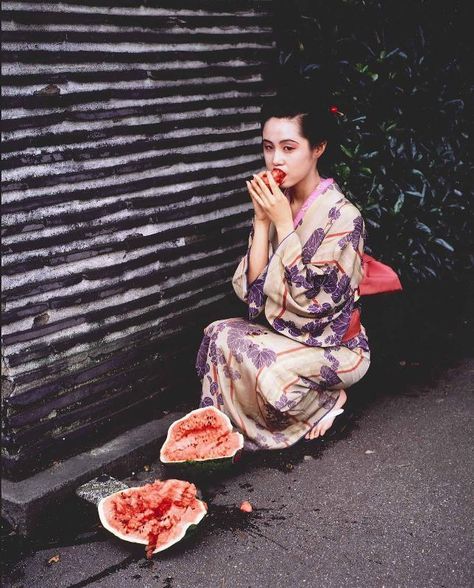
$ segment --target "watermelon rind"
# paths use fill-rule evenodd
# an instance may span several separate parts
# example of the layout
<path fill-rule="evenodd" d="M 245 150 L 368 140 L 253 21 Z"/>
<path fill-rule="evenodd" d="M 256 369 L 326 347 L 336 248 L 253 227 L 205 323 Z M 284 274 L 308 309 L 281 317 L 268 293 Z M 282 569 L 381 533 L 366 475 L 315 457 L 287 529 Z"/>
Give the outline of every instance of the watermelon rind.
<path fill-rule="evenodd" d="M 189 481 L 200 481 L 212 475 L 219 476 L 228 474 L 232 471 L 240 453 L 240 452 L 233 457 L 227 457 L 209 460 L 192 460 L 177 462 L 169 462 L 162 465 L 166 470 L 167 474 L 176 478 Z"/>
<path fill-rule="evenodd" d="M 147 540 L 134 536 L 131 534 L 125 534 L 112 527 L 108 522 L 105 512 L 104 506 L 106 501 L 119 494 L 128 493 L 135 491 L 141 487 L 135 487 L 124 490 L 118 491 L 101 499 L 98 505 L 98 512 L 100 521 L 103 527 L 117 537 L 125 541 L 140 544 L 147 545 Z M 195 520 L 186 524 L 178 535 L 163 545 L 156 548 L 153 552 L 153 554 L 163 551 L 181 541 L 190 533 L 196 530 L 196 527 L 207 514 L 207 508 L 206 503 L 201 500 L 197 499 L 200 507 L 199 511 Z"/>
<path fill-rule="evenodd" d="M 239 460 L 244 444 L 244 438 L 242 434 L 238 432 L 234 432 L 232 424 L 229 418 L 226 414 L 214 407 L 210 406 L 196 409 L 190 412 L 170 425 L 165 442 L 163 444 L 160 453 L 160 460 L 165 466 L 178 472 L 188 473 L 207 473 L 226 470 Z M 201 412 L 205 410 L 210 410 L 215 411 L 218 416 L 223 419 L 229 432 L 234 434 L 238 438 L 239 442 L 238 446 L 233 453 L 222 457 L 198 458 L 190 460 L 169 460 L 164 454 L 171 437 L 173 430 L 180 423 L 186 420 L 193 414 Z"/>

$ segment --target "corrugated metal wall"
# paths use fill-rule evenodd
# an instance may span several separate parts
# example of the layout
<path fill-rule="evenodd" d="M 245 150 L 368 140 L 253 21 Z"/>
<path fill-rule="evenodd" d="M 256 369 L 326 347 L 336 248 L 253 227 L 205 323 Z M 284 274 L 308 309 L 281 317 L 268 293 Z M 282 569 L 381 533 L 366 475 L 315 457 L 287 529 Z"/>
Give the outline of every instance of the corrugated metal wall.
<path fill-rule="evenodd" d="M 265 92 L 265 68 L 274 55 L 270 1 L 231 1 L 181 0 L 149 2 L 91 0 L 84 2 L 3 2 L 3 267 L 2 394 L 5 403 L 3 456 L 7 474 L 13 476 L 84 447 L 98 430 L 111 422 L 120 429 L 130 426 L 133 409 L 159 405 L 166 392 L 176 391 L 182 374 L 190 373 L 205 322 L 217 319 L 216 312 L 233 294 L 230 278 L 244 250 L 250 225 L 251 207 L 243 179 L 263 166 L 257 120 L 261 94 Z"/>

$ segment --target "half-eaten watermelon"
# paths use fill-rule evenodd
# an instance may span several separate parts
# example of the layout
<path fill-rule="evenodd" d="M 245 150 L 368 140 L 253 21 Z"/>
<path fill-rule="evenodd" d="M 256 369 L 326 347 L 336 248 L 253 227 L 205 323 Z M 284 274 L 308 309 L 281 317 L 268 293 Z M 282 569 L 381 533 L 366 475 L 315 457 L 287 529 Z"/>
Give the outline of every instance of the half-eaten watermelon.
<path fill-rule="evenodd" d="M 160 451 L 160 458 L 162 463 L 183 474 L 207 474 L 217 471 L 222 471 L 228 468 L 239 459 L 244 443 L 243 435 L 234 431 L 230 419 L 215 407 L 211 406 L 194 410 L 172 424 L 169 428 L 166 440 Z"/>
<path fill-rule="evenodd" d="M 98 505 L 99 517 L 103 527 L 121 539 L 131 542 L 146 544 L 146 558 L 151 558 L 153 554 L 165 550 L 183 539 L 188 533 L 194 529 L 207 513 L 207 504 L 197 498 L 197 490 L 194 484 L 181 480 L 171 479 L 164 481 L 156 480 L 152 483 L 116 492 L 102 499 Z"/>

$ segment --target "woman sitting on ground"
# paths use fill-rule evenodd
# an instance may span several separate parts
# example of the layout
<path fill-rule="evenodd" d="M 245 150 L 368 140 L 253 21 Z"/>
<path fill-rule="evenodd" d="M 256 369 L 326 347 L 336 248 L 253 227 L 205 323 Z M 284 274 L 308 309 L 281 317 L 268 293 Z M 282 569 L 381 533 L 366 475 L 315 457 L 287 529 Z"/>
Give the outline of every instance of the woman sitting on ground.
<path fill-rule="evenodd" d="M 325 434 L 347 400 L 346 389 L 360 380 L 370 367 L 370 353 L 366 332 L 360 321 L 359 285 L 363 277 L 362 256 L 364 251 L 365 225 L 359 209 L 347 199 L 334 179 L 320 177 L 318 164 L 337 132 L 337 122 L 327 104 L 317 103 L 305 92 L 293 89 L 268 98 L 262 109 L 261 122 L 264 160 L 267 169 L 246 183 L 255 210 L 246 252 L 233 275 L 233 287 L 238 297 L 248 304 L 248 319 L 239 317 L 215 321 L 206 327 L 198 355 L 196 366 L 202 385 L 201 406 L 214 406 L 229 416 L 235 426 L 244 436 L 247 450 L 287 448 L 303 437 L 312 439 Z M 268 173 L 269 188 L 262 178 L 265 173 L 279 169 L 287 175 L 281 185 Z"/>

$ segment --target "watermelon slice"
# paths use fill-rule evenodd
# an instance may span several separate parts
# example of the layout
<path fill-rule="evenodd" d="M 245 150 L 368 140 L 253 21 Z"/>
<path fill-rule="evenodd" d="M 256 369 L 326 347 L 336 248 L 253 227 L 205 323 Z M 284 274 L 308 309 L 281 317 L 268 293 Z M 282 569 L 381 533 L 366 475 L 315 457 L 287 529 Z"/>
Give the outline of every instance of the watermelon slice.
<path fill-rule="evenodd" d="M 167 549 L 181 540 L 191 531 L 195 528 L 207 513 L 207 504 L 197 498 L 197 490 L 195 485 L 182 480 L 171 479 L 164 481 L 156 480 L 152 483 L 116 492 L 102 499 L 98 505 L 99 518 L 103 527 L 121 539 L 127 541 L 146 545 L 146 555 L 149 560 L 154 554 Z"/>
<path fill-rule="evenodd" d="M 279 169 L 272 169 L 271 173 L 275 180 L 278 186 L 281 185 L 285 178 L 286 177 L 286 173 Z M 269 172 L 267 171 L 262 177 L 263 180 L 265 184 L 270 188 L 270 184 L 267 176 Z"/>
<path fill-rule="evenodd" d="M 160 459 L 162 463 L 182 473 L 193 473 L 197 474 L 201 472 L 209 473 L 226 469 L 239 459 L 244 443 L 243 435 L 234 431 L 230 419 L 215 407 L 211 406 L 194 410 L 172 424 L 169 428 L 166 440 L 160 451 Z"/>

